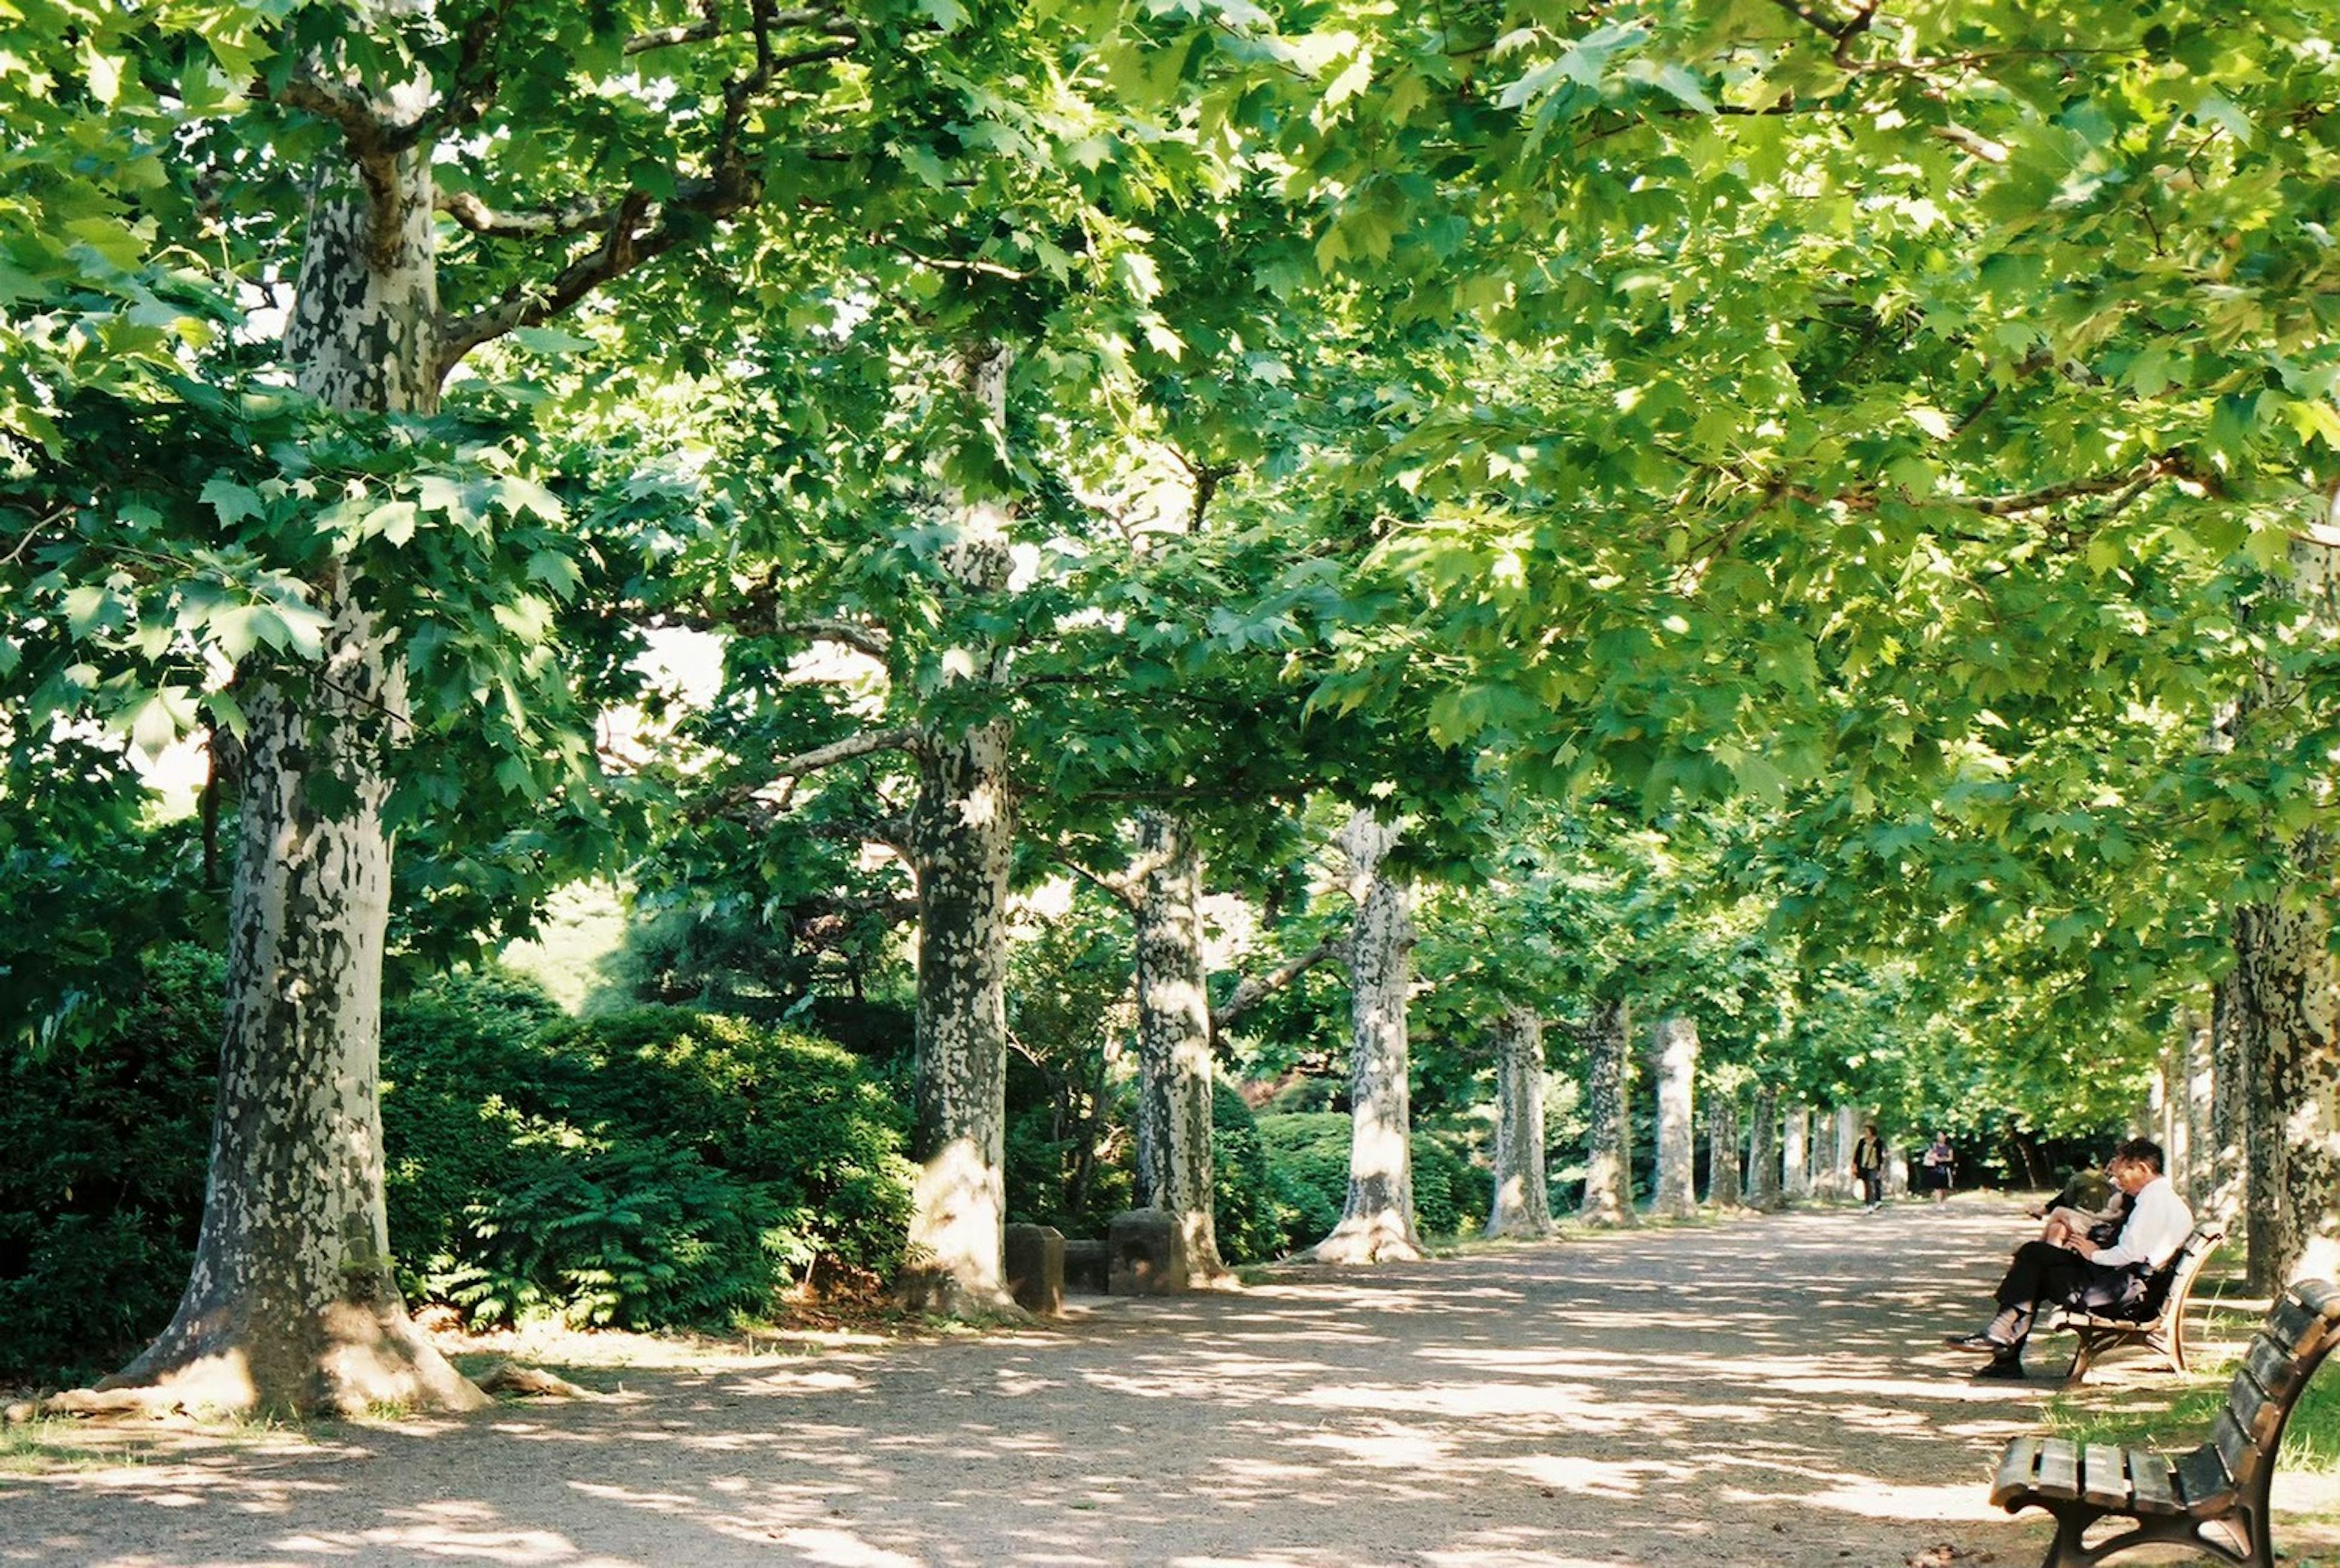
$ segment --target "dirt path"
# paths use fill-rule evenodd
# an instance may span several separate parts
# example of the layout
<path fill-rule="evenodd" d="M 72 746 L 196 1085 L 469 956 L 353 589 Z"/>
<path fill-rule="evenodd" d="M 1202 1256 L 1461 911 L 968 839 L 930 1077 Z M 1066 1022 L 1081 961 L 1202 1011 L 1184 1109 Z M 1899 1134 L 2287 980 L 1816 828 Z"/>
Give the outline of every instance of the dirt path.
<path fill-rule="evenodd" d="M 507 1405 L 471 1423 L 338 1425 L 311 1442 L 242 1444 L 127 1465 L 0 1477 L 0 1564 L 489 1563 L 639 1568 L 750 1563 L 883 1568 L 1121 1563 L 1186 1568 L 1579 1568 L 1706 1564 L 1870 1568 L 2036 1560 L 2048 1533 L 2038 1514 L 2012 1522 L 1987 1506 L 1988 1466 L 2008 1434 L 2030 1429 L 2046 1385 L 1975 1384 L 1938 1335 L 1974 1325 L 2018 1219 L 2013 1204 L 1963 1196 L 1946 1208 L 1813 1212 L 1477 1253 L 1412 1268 L 1301 1275 L 1234 1296 L 1086 1302 L 1063 1328 L 625 1378 L 628 1396 L 607 1404 Z"/>

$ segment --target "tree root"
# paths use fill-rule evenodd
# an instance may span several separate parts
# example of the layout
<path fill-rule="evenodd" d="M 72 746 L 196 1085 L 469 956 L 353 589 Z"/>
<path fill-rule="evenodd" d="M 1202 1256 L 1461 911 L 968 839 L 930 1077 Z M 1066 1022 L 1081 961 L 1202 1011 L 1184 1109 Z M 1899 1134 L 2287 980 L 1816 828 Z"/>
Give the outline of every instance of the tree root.
<path fill-rule="evenodd" d="M 610 1400 L 610 1395 L 589 1389 L 545 1371 L 499 1360 L 471 1380 L 482 1392 L 492 1394 L 564 1398 L 595 1402 Z"/>

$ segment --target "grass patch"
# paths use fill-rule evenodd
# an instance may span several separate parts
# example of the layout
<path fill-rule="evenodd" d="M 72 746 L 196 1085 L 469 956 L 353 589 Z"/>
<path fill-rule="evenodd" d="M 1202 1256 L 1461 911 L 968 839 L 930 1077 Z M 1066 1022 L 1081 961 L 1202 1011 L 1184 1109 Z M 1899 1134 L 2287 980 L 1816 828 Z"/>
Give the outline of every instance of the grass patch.
<path fill-rule="evenodd" d="M 2196 1295 L 2196 1310 L 2203 1312 L 2205 1336 L 2237 1352 L 2216 1362 L 2197 1362 L 2195 1376 L 2184 1384 L 2149 1388 L 2082 1389 L 2057 1394 L 2044 1406 L 2043 1418 L 2055 1435 L 2083 1442 L 2103 1442 L 2174 1451 L 2188 1451 L 2207 1439 L 2212 1423 L 2226 1402 L 2228 1387 L 2249 1336 L 2265 1315 L 2215 1300 L 2205 1305 Z M 2303 1392 L 2287 1422 L 2277 1462 L 2279 1470 L 2317 1474 L 2340 1474 L 2340 1374 L 2320 1369 Z M 2236 1283 L 2221 1279 L 2221 1290 Z"/>
<path fill-rule="evenodd" d="M 94 1435 L 84 1423 L 70 1420 L 37 1419 L 0 1428 L 0 1476 L 40 1474 L 140 1463 L 147 1456 L 132 1444 L 104 1446 L 88 1441 Z"/>

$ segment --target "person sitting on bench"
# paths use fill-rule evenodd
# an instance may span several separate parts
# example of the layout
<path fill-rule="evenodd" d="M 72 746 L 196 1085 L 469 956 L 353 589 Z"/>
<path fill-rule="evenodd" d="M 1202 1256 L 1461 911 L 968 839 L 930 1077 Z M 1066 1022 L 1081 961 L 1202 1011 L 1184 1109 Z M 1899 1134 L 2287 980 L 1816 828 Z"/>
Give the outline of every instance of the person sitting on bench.
<path fill-rule="evenodd" d="M 2085 1169 L 2075 1173 L 2060 1192 L 2045 1205 L 2026 1212 L 2045 1221 L 2039 1239 L 2059 1245 L 2073 1236 L 2084 1236 L 2099 1244 L 2108 1244 L 2117 1238 L 2126 1216 L 2127 1199 L 2112 1182 L 2108 1161 L 2104 1170 Z"/>
<path fill-rule="evenodd" d="M 1953 1348 L 1988 1352 L 1993 1359 L 1977 1375 L 1988 1378 L 2022 1379 L 2021 1355 L 2037 1307 L 2045 1303 L 2106 1308 L 2141 1296 L 2149 1275 L 2166 1265 L 2184 1244 L 2193 1224 L 2191 1212 L 2162 1173 L 2163 1151 L 2152 1139 L 2133 1138 L 2119 1145 L 2109 1166 L 2115 1185 L 2128 1197 L 2127 1214 L 2117 1240 L 2104 1246 L 2083 1236 L 2068 1236 L 2060 1242 L 2031 1241 L 2019 1247 L 1995 1295 L 2000 1311 L 1977 1334 L 1946 1336 Z"/>

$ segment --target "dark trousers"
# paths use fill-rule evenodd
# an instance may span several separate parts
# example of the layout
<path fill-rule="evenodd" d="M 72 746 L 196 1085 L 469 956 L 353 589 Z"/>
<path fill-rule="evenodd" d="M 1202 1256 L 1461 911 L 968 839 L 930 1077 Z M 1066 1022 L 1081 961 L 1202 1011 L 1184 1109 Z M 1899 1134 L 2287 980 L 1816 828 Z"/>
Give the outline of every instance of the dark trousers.
<path fill-rule="evenodd" d="M 1881 1172 L 1879 1168 L 1870 1167 L 1858 1169 L 1856 1173 L 1864 1202 L 1873 1204 L 1880 1202 L 1882 1194 Z"/>
<path fill-rule="evenodd" d="M 2127 1277 L 2124 1270 L 2099 1265 L 2062 1246 L 2035 1239 L 2019 1246 L 1995 1295 L 1999 1306 L 2031 1314 L 2042 1304 L 2062 1304 L 2077 1300 L 2093 1305 L 2119 1300 L 2126 1288 Z M 2028 1316 L 2019 1326 L 2028 1332 Z"/>

